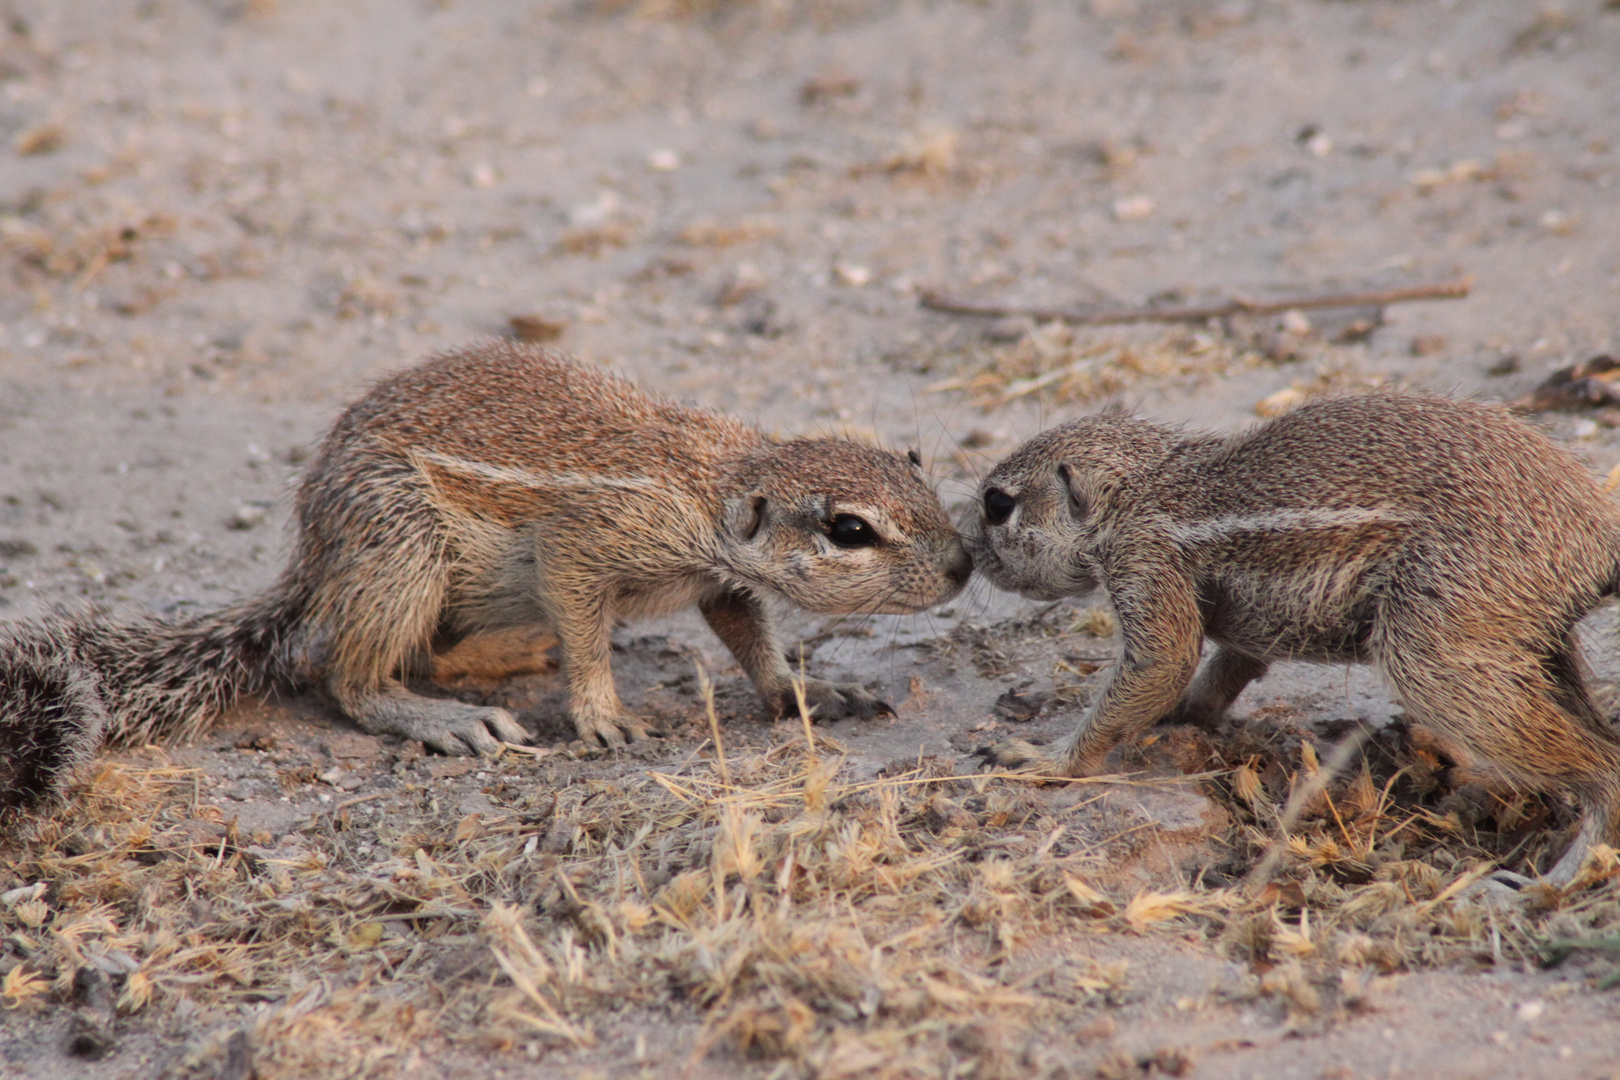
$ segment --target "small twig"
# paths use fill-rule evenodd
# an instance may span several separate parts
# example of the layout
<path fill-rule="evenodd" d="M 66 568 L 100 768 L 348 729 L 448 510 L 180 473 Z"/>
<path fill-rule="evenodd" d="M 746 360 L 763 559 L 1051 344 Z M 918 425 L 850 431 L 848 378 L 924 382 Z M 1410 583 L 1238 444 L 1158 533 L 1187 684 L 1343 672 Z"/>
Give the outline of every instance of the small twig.
<path fill-rule="evenodd" d="M 333 813 L 358 805 L 384 798 L 397 792 L 393 789 L 389 789 L 341 801 L 334 808 Z"/>
<path fill-rule="evenodd" d="M 536 759 L 542 758 L 554 752 L 552 748 L 520 744 L 502 741 L 498 756 L 503 756 L 508 753 L 531 756 Z"/>
<path fill-rule="evenodd" d="M 1419 905 L 1417 911 L 1419 915 L 1426 914 L 1442 903 L 1458 895 L 1493 871 L 1498 864 L 1492 860 L 1483 860 L 1465 872 L 1428 901 Z"/>
<path fill-rule="evenodd" d="M 113 258 L 112 248 L 103 247 L 90 261 L 86 268 L 75 281 L 75 290 L 82 293 L 110 264 Z"/>
<path fill-rule="evenodd" d="M 986 317 L 1026 316 L 1044 322 L 1056 321 L 1076 325 L 1106 325 L 1151 322 L 1199 322 L 1242 314 L 1261 315 L 1296 310 L 1383 306 L 1395 303 L 1467 297 L 1471 289 L 1472 278 L 1391 289 L 1309 295 L 1272 300 L 1260 300 L 1238 297 L 1203 305 L 1146 305 L 1111 308 L 1097 307 L 1049 308 L 974 303 L 931 290 L 921 291 L 918 301 L 923 308 L 950 314 Z"/>
<path fill-rule="evenodd" d="M 406 921 L 437 918 L 456 919 L 467 919 L 480 917 L 477 911 L 461 911 L 449 909 L 421 910 L 413 912 L 387 913 L 368 916 L 367 921 L 382 922 Z"/>

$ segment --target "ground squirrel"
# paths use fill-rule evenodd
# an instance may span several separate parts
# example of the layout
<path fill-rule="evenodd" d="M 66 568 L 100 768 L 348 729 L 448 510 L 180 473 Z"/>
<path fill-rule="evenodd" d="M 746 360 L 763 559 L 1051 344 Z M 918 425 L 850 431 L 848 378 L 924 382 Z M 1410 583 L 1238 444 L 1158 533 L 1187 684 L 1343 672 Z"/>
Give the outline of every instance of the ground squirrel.
<path fill-rule="evenodd" d="M 404 678 L 423 669 L 435 645 L 520 626 L 548 626 L 560 643 L 573 721 L 581 738 L 616 746 L 647 731 L 617 697 L 610 667 L 610 634 L 616 619 L 697 606 L 771 707 L 795 707 L 790 673 L 765 603 L 774 596 L 819 613 L 917 612 L 956 595 L 971 573 L 971 561 L 916 459 L 833 437 L 778 441 L 739 421 L 645 395 L 626 381 L 520 345 L 493 343 L 439 356 L 381 382 L 342 415 L 315 453 L 296 496 L 296 538 L 291 562 L 268 592 L 180 623 L 59 617 L 4 627 L 0 639 L 0 755 L 9 762 L 0 804 L 27 805 L 54 793 L 65 773 L 103 738 L 137 743 L 162 735 L 190 736 L 239 697 L 287 684 L 315 682 L 367 732 L 406 735 L 447 753 L 486 752 L 527 737 L 508 711 L 411 693 Z M 817 717 L 871 716 L 888 707 L 861 686 L 810 679 L 805 694 Z"/>
<path fill-rule="evenodd" d="M 1049 749 L 1011 741 L 993 751 L 1001 765 L 1034 764 L 1076 777 L 1100 772 L 1109 750 L 1162 718 L 1209 726 L 1272 661 L 1363 662 L 1379 670 L 1411 720 L 1429 730 L 1458 762 L 1519 789 L 1571 793 L 1585 813 L 1575 842 L 1547 877 L 1565 884 L 1576 874 L 1590 844 L 1620 840 L 1620 736 L 1589 695 L 1572 625 L 1616 589 L 1620 563 L 1620 513 L 1580 463 L 1498 407 L 1415 394 L 1383 393 L 1317 401 L 1232 437 L 1188 433 L 1120 415 L 1096 415 L 1056 427 L 1028 441 L 984 478 L 968 548 L 989 581 L 1037 600 L 1081 596 L 1102 586 L 1120 620 L 1123 652 L 1073 733 Z M 1217 646 L 1195 678 L 1205 636 Z"/>

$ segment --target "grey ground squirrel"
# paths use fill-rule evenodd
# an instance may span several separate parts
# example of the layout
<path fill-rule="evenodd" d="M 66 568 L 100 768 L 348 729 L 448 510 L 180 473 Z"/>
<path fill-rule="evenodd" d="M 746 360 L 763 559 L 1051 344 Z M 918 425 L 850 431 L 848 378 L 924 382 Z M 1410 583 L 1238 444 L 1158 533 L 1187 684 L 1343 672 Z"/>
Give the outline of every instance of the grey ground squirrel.
<path fill-rule="evenodd" d="M 977 567 L 994 584 L 1039 600 L 1083 595 L 1102 587 L 1120 620 L 1123 652 L 1073 732 L 1052 748 L 1012 740 L 992 750 L 996 762 L 1080 776 L 1101 772 L 1109 750 L 1162 719 L 1208 726 L 1275 660 L 1373 664 L 1412 721 L 1430 731 L 1457 762 L 1517 789 L 1572 794 L 1584 812 L 1578 836 L 1547 878 L 1565 884 L 1577 874 L 1590 844 L 1620 840 L 1620 733 L 1590 697 L 1572 626 L 1620 585 L 1620 511 L 1579 462 L 1501 408 L 1433 396 L 1390 392 L 1315 401 L 1246 432 L 1228 436 L 1185 432 L 1117 414 L 1089 416 L 1031 438 L 983 479 L 968 542 Z M 1215 643 L 1212 657 L 1198 670 L 1204 638 Z"/>

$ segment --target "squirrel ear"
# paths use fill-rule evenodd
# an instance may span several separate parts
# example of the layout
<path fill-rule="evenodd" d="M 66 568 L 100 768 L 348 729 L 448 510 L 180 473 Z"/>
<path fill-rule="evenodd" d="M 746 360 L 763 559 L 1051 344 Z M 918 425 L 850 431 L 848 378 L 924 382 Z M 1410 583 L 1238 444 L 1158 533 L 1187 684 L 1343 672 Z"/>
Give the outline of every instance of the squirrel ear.
<path fill-rule="evenodd" d="M 1078 490 L 1070 470 L 1066 464 L 1059 464 L 1057 472 L 1068 494 L 1068 503 L 1071 514 L 1077 520 L 1083 519 L 1089 508 L 1088 500 L 1084 494 Z"/>
<path fill-rule="evenodd" d="M 733 503 L 727 514 L 727 529 L 733 536 L 746 541 L 754 540 L 764 525 L 767 507 L 767 499 L 762 495 L 756 493 L 742 498 Z"/>

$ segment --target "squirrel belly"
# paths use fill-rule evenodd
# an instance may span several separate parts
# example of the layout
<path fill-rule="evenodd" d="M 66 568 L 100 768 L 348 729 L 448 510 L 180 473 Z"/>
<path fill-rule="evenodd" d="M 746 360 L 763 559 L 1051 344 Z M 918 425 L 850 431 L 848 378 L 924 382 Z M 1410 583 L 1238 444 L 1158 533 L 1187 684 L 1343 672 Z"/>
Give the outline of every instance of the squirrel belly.
<path fill-rule="evenodd" d="M 444 753 L 490 752 L 528 735 L 506 710 L 412 694 L 404 680 L 430 667 L 434 644 L 523 628 L 548 629 L 561 645 L 571 718 L 581 738 L 615 746 L 648 732 L 618 701 L 609 661 L 614 620 L 696 606 L 747 673 L 768 708 L 792 703 L 791 678 L 767 603 L 774 598 L 823 614 L 917 612 L 956 595 L 973 569 L 960 537 L 915 463 L 904 456 L 838 438 L 777 441 L 734 419 L 646 395 L 624 380 L 527 346 L 497 341 L 446 354 L 387 378 L 347 409 L 325 436 L 298 486 L 292 558 L 270 590 L 215 612 L 180 621 L 63 616 L 0 627 L 0 756 L 29 751 L 35 764 L 10 768 L 0 805 L 29 806 L 50 799 L 97 743 L 193 736 L 238 699 L 287 685 L 314 683 L 367 732 L 415 738 Z M 810 680 L 807 697 L 819 717 L 872 716 L 888 707 L 859 685 Z"/>
<path fill-rule="evenodd" d="M 1320 400 L 1231 437 L 1183 432 L 1122 415 L 1089 416 L 1049 430 L 1026 442 L 984 479 L 969 542 L 980 572 L 999 587 L 1050 600 L 1104 589 L 1120 621 L 1124 652 L 1073 733 L 1048 751 L 1010 743 L 995 752 L 1005 766 L 1034 761 L 1074 777 L 1101 770 L 1108 751 L 1162 719 L 1212 726 L 1244 688 L 1278 660 L 1371 664 L 1413 721 L 1434 734 L 1460 762 L 1518 789 L 1570 794 L 1580 802 L 1584 819 L 1575 843 L 1548 875 L 1557 882 L 1572 880 L 1592 843 L 1620 841 L 1620 735 L 1590 696 L 1572 629 L 1620 582 L 1620 511 L 1578 461 L 1501 408 L 1421 394 L 1380 393 Z M 1216 648 L 1199 668 L 1205 638 Z"/>

